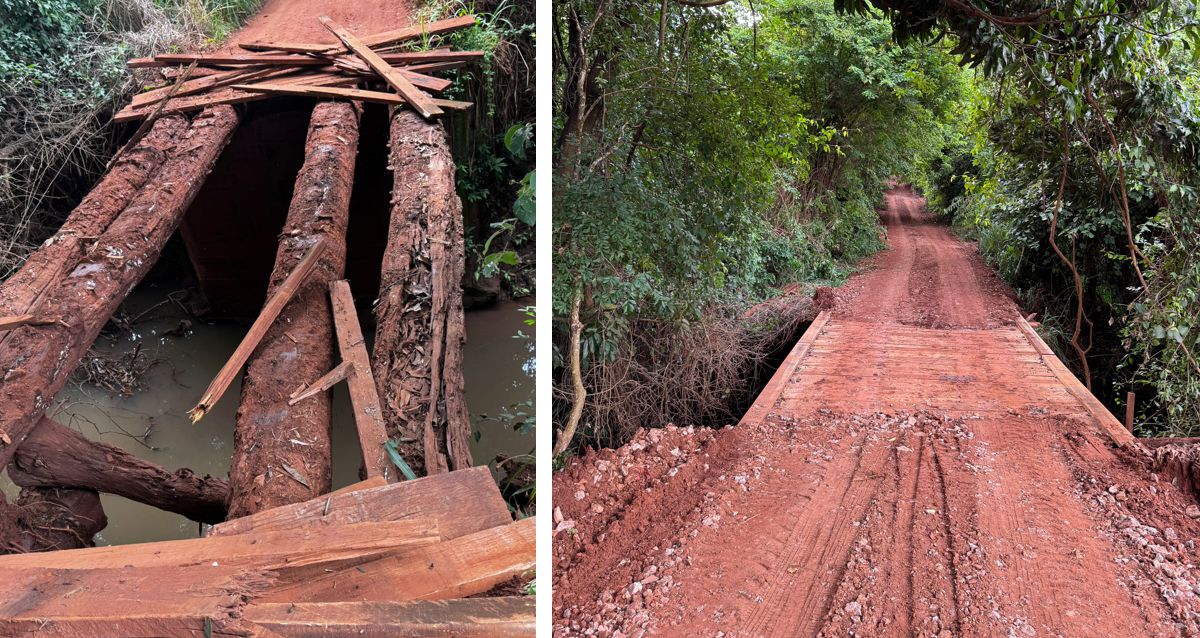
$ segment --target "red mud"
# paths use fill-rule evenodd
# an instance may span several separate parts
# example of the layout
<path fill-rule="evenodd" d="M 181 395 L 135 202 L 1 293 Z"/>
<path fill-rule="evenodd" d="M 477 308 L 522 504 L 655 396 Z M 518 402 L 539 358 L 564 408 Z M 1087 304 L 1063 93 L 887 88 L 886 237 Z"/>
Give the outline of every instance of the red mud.
<path fill-rule="evenodd" d="M 554 619 L 556 636 L 1014 636 L 1200 636 L 1197 562 L 1200 515 L 1188 483 L 1190 464 L 1155 462 L 1141 447 L 1120 449 L 1051 373 L 1036 350 L 1013 324 L 1016 311 L 1003 286 L 970 249 L 924 219 L 919 198 L 898 190 L 889 195 L 888 223 L 892 249 L 872 260 L 875 267 L 834 292 L 833 316 L 790 356 L 794 367 L 771 381 L 751 415 L 735 428 L 649 431 L 619 450 L 599 451 L 575 460 L 554 479 Z"/>

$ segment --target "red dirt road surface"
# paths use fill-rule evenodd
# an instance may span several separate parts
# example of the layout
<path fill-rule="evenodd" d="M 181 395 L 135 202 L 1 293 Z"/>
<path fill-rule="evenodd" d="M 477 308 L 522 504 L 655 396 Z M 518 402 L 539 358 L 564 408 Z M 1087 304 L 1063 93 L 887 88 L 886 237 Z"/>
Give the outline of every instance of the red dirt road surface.
<path fill-rule="evenodd" d="M 891 247 L 840 289 L 738 425 L 719 430 L 669 427 L 644 431 L 622 449 L 587 453 L 554 478 L 554 636 L 782 637 L 786 636 L 1079 637 L 1200 635 L 1196 538 L 1200 538 L 1200 513 L 1184 468 L 1156 462 L 1081 387 L 1019 317 L 1006 289 L 970 247 L 926 219 L 922 200 L 906 189 L 896 189 L 884 213 Z"/>

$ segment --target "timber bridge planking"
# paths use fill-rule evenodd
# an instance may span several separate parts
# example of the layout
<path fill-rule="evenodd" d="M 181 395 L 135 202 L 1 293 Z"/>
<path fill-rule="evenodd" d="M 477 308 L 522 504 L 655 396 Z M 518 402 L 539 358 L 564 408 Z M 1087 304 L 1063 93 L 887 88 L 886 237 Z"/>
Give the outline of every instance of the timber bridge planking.
<path fill-rule="evenodd" d="M 520 598 L 464 599 L 526 575 L 533 567 L 533 520 L 514 522 L 487 468 L 472 468 L 461 365 L 464 335 L 460 281 L 464 268 L 461 206 L 454 188 L 454 168 L 442 124 L 390 107 L 393 188 L 382 262 L 375 265 L 382 302 L 373 317 L 380 330 L 373 357 L 367 354 L 345 276 L 347 223 L 354 180 L 362 105 L 345 101 L 320 103 L 311 111 L 303 165 L 296 168 L 288 216 L 278 242 L 269 292 L 262 314 L 193 413 L 197 420 L 246 366 L 230 481 L 160 468 L 113 446 L 94 444 L 44 414 L 115 309 L 146 275 L 187 214 L 242 120 L 241 107 L 219 105 L 149 121 L 63 227 L 0 290 L 0 460 L 23 491 L 18 509 L 0 501 L 0 542 L 7 551 L 43 553 L 0 557 L 0 570 L 12 577 L 0 591 L 0 634 L 66 635 L 212 635 L 214 628 L 255 635 L 352 635 L 455 630 L 482 636 L 532 634 L 533 602 Z M 83 550 L 106 522 L 97 492 L 112 492 L 207 523 L 218 523 L 212 538 Z M 364 482 L 330 495 L 329 387 L 343 380 L 350 386 L 364 459 Z M 417 434 L 400 452 L 425 479 L 396 483 L 399 473 L 384 456 L 385 439 Z M 282 426 L 303 433 L 280 437 Z M 290 612 L 301 603 L 303 622 Z M 188 245 L 202 245 L 190 231 Z M 152 581 L 159 594 L 145 596 Z"/>

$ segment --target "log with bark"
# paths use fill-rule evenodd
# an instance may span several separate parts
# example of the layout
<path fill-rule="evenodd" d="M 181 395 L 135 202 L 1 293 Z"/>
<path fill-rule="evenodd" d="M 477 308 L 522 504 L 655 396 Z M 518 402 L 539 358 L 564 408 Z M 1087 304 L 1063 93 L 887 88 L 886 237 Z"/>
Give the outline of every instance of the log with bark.
<path fill-rule="evenodd" d="M 199 522 L 214 524 L 225 520 L 229 483 L 223 479 L 197 475 L 187 468 L 171 472 L 114 446 L 92 441 L 74 430 L 49 418 L 44 418 L 21 445 L 8 469 L 12 481 L 21 487 L 65 487 L 93 490 L 117 495 L 164 510 L 177 513 Z"/>
<path fill-rule="evenodd" d="M 308 500 L 330 490 L 332 471 L 330 392 L 322 392 L 293 406 L 288 400 L 296 389 L 316 381 L 333 366 L 335 346 L 333 321 L 327 292 L 329 283 L 342 277 L 345 268 L 346 232 L 359 134 L 359 108 L 349 103 L 322 103 L 313 108 L 306 147 L 306 159 L 297 177 L 293 197 L 278 248 L 268 295 L 274 293 L 316 242 L 326 244 L 315 268 L 271 326 L 249 360 L 243 380 L 241 404 L 236 417 L 235 442 L 231 470 L 230 517 L 239 517 L 282 505 Z"/>
<path fill-rule="evenodd" d="M 53 397 L 65 386 L 76 366 L 117 307 L 154 264 L 234 130 L 239 119 L 231 107 L 215 107 L 197 117 L 161 167 L 95 241 L 65 277 L 48 288 L 39 306 L 40 315 L 53 317 L 57 323 L 20 327 L 8 332 L 0 348 L 0 458 L 0 466 L 6 466 L 32 429 L 38 425 Z"/>
<path fill-rule="evenodd" d="M 389 234 L 382 265 L 379 303 L 375 309 L 377 326 L 373 366 L 388 429 L 406 462 L 417 472 L 428 474 L 471 466 L 470 444 L 471 426 L 465 400 L 462 364 L 465 335 L 463 320 L 461 282 L 464 266 L 461 203 L 455 191 L 454 166 L 443 126 L 425 121 L 416 113 L 398 109 L 392 117 L 390 165 L 394 178 Z"/>

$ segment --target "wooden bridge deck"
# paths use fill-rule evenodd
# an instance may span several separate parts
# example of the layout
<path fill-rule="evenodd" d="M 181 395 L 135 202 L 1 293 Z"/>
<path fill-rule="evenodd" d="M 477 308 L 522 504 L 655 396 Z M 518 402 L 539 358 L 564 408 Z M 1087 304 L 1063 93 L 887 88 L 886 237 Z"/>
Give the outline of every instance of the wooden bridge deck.
<path fill-rule="evenodd" d="M 928 410 L 951 416 L 1002 414 L 1033 416 L 1066 416 L 1092 420 L 1120 445 L 1135 439 L 1065 367 L 1024 318 L 1016 317 L 1011 327 L 988 329 L 946 329 L 834 319 L 826 311 L 815 320 L 744 417 L 742 422 L 760 420 L 770 413 L 797 416 L 823 410 L 846 413 L 886 412 Z"/>

